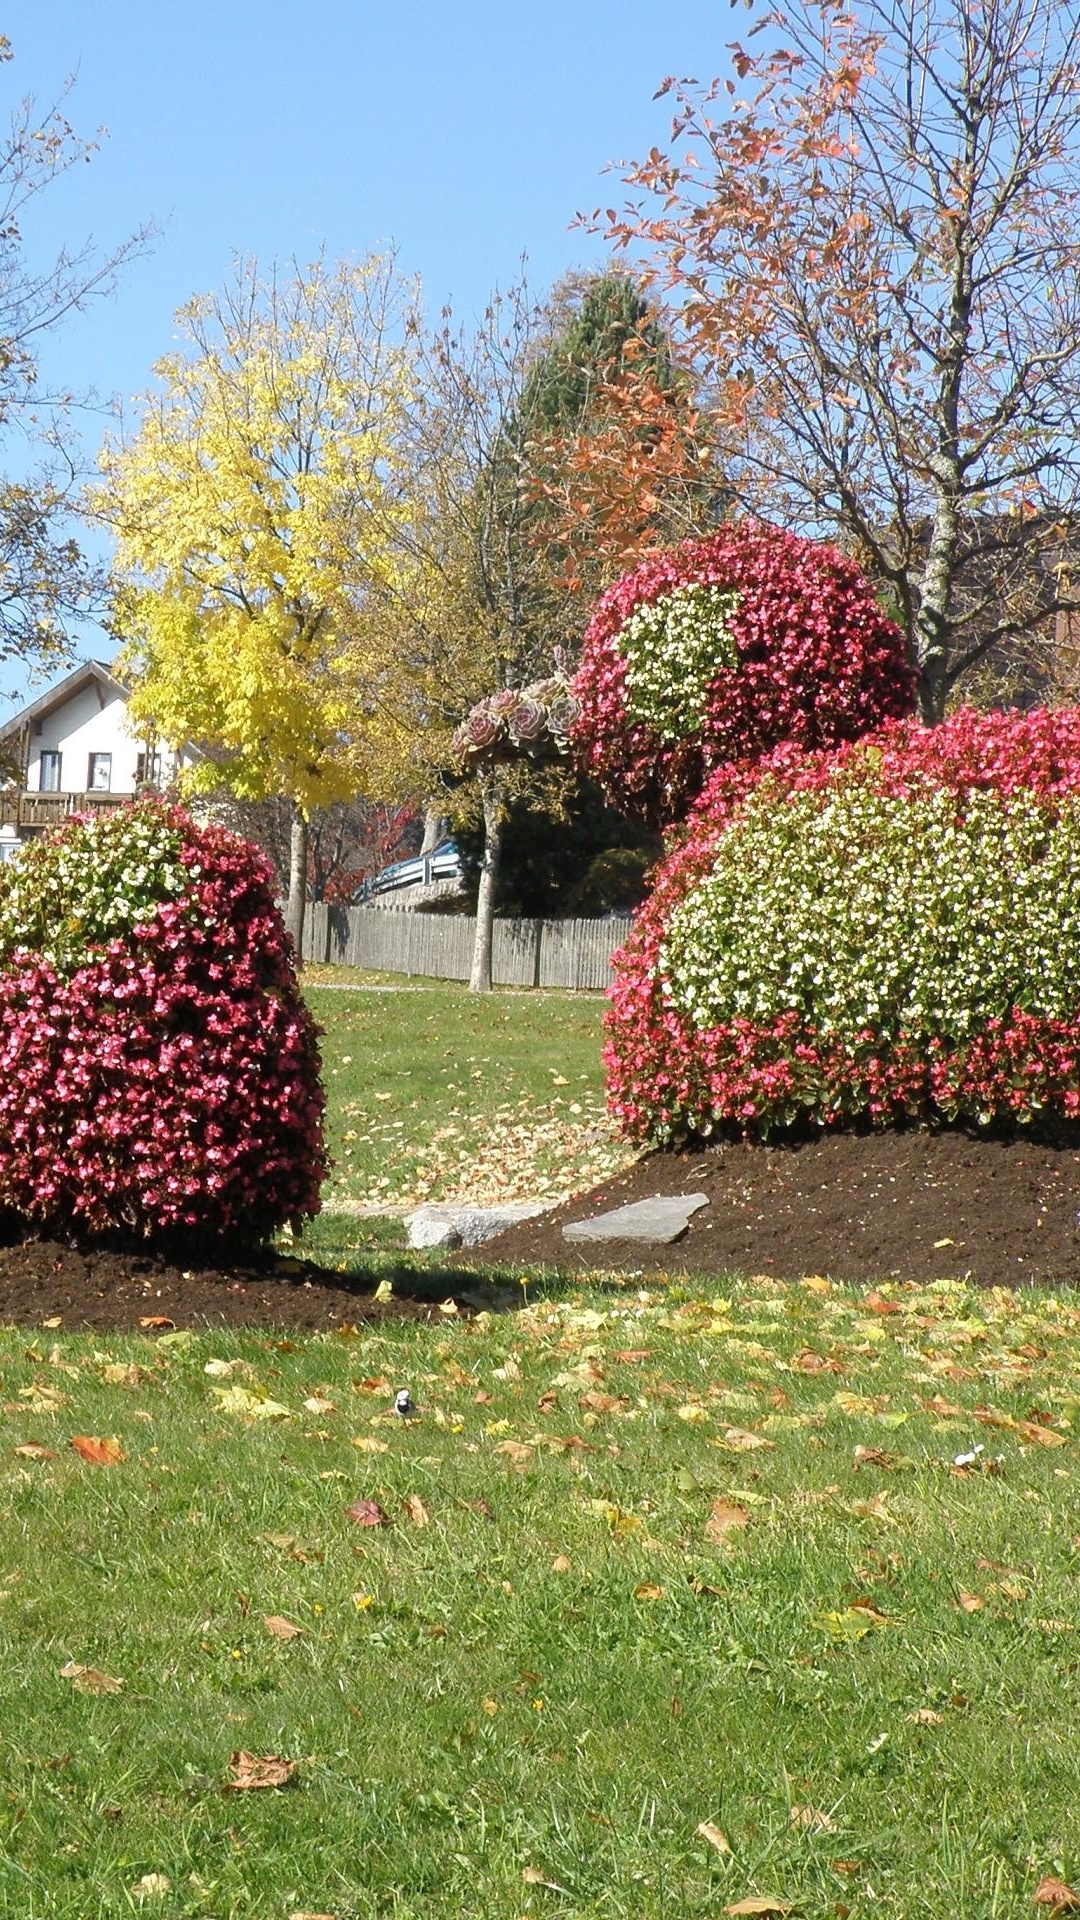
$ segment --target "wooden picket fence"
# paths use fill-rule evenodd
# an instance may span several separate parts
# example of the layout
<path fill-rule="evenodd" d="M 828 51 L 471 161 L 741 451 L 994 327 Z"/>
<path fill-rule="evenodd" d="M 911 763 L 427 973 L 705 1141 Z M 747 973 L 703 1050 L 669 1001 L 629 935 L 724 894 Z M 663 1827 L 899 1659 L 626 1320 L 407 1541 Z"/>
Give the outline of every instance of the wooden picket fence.
<path fill-rule="evenodd" d="M 307 909 L 303 956 L 310 962 L 349 965 L 365 969 L 455 980 L 469 979 L 476 925 L 473 916 L 422 913 L 384 908 L 315 905 Z M 613 916 L 602 919 L 496 919 L 494 931 L 492 965 L 495 984 L 522 987 L 548 987 L 574 990 L 607 988 L 611 980 L 611 956 L 627 937 L 631 916 Z"/>

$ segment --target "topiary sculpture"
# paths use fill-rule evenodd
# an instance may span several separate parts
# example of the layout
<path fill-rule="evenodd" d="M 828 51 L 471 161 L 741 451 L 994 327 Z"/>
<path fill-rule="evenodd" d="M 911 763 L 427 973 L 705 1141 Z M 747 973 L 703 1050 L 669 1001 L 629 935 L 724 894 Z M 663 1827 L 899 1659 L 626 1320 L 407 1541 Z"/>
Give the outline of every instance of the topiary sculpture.
<path fill-rule="evenodd" d="M 600 598 L 587 630 L 573 691 L 581 705 L 571 736 L 583 770 L 596 779 L 613 805 L 663 827 L 684 818 L 711 770 L 723 764 L 760 756 L 785 740 L 808 752 L 855 739 L 884 722 L 913 712 L 915 683 L 900 630 L 884 613 L 860 568 L 836 548 L 746 520 L 656 556 L 613 584 Z"/>
<path fill-rule="evenodd" d="M 937 1118 L 1026 1124 L 1041 1116 L 1080 1118 L 1080 710 L 982 715 L 967 709 L 934 730 L 903 722 L 834 752 L 805 755 L 785 746 L 756 767 L 724 768 L 713 777 L 618 959 L 606 1050 L 611 1106 L 629 1134 L 663 1143 L 724 1129 L 760 1134 L 795 1124 Z"/>
<path fill-rule="evenodd" d="M 140 801 L 96 817 L 76 818 L 0 870 L 0 1206 L 43 1231 L 123 1232 L 147 1240 L 178 1232 L 259 1242 L 284 1223 L 317 1213 L 324 1158 L 317 1032 L 298 990 L 292 949 L 274 898 L 272 869 L 261 854 L 239 838 L 156 801 Z"/>

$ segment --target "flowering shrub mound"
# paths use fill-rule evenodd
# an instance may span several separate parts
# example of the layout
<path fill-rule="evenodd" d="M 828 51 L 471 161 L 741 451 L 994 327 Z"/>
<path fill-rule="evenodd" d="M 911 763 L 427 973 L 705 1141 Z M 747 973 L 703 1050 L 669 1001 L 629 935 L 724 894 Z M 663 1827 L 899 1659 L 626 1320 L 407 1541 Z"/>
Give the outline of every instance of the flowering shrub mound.
<path fill-rule="evenodd" d="M 582 707 L 571 736 L 583 767 L 600 785 L 613 805 L 662 826 L 683 818 L 713 767 L 760 755 L 784 740 L 810 751 L 849 741 L 914 709 L 914 681 L 899 628 L 885 616 L 860 568 L 837 549 L 746 520 L 652 558 L 604 592 L 588 625 L 574 691 Z"/>
<path fill-rule="evenodd" d="M 759 1134 L 804 1121 L 830 1125 L 865 1118 L 879 1125 L 908 1116 L 1028 1123 L 1038 1114 L 1080 1118 L 1080 710 L 1014 715 L 960 714 L 938 729 L 899 722 L 837 752 L 801 755 L 786 745 L 757 765 L 720 769 L 695 809 L 685 843 L 669 860 L 618 961 L 606 1053 L 611 1104 L 629 1134 L 665 1142 L 726 1127 Z"/>
<path fill-rule="evenodd" d="M 254 1242 L 318 1209 L 324 1160 L 317 1032 L 299 994 L 290 943 L 274 899 L 272 870 L 258 850 L 219 828 L 197 827 L 183 811 L 140 801 L 96 818 L 74 820 L 0 871 L 0 1206 L 50 1232 L 119 1230 L 149 1239 L 181 1230 Z"/>

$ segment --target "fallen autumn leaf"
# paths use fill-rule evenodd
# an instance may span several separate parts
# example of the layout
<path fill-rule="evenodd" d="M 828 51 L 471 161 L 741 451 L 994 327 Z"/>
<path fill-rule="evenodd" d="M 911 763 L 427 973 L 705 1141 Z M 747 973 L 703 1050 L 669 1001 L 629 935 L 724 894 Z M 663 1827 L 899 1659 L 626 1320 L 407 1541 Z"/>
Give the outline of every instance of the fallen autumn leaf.
<path fill-rule="evenodd" d="M 284 1616 L 276 1615 L 269 1615 L 263 1617 L 263 1624 L 267 1632 L 273 1637 L 283 1641 L 288 1641 L 302 1634 L 304 1630 L 301 1626 Z"/>
<path fill-rule="evenodd" d="M 345 1508 L 347 1515 L 357 1525 L 367 1528 L 389 1527 L 391 1523 L 388 1515 L 376 1500 L 359 1498 Z"/>
<path fill-rule="evenodd" d="M 712 1820 L 705 1820 L 699 1824 L 696 1830 L 696 1834 L 705 1840 L 721 1854 L 726 1855 L 730 1854 L 732 1850 L 729 1842 L 723 1831 Z"/>
<path fill-rule="evenodd" d="M 725 1912 L 730 1916 L 751 1915 L 765 1916 L 770 1915 L 783 1916 L 792 1912 L 793 1908 L 791 1903 L 772 1896 L 749 1896 L 725 1907 Z"/>
<path fill-rule="evenodd" d="M 68 1661 L 59 1671 L 60 1677 L 71 1680 L 76 1690 L 100 1695 L 120 1693 L 123 1689 L 124 1681 L 120 1678 L 109 1675 L 95 1668 Z"/>
<path fill-rule="evenodd" d="M 118 1441 L 114 1438 L 104 1438 L 82 1435 L 74 1435 L 69 1442 L 71 1449 L 85 1461 L 92 1464 L 109 1465 L 121 1463 L 126 1457 Z"/>
<path fill-rule="evenodd" d="M 706 1538 L 715 1544 L 726 1544 L 732 1532 L 747 1525 L 750 1517 L 746 1507 L 718 1498 L 714 1502 L 705 1526 Z"/>
<path fill-rule="evenodd" d="M 233 1753 L 230 1760 L 230 1777 L 226 1784 L 226 1790 L 240 1791 L 278 1788 L 287 1784 L 294 1773 L 295 1763 L 277 1756 L 257 1756 L 244 1749 Z"/>
<path fill-rule="evenodd" d="M 1036 1904 L 1048 1907 L 1055 1913 L 1066 1913 L 1080 1911 L 1080 1895 L 1060 1879 L 1052 1876 L 1046 1876 L 1040 1882 L 1033 1897 Z"/>

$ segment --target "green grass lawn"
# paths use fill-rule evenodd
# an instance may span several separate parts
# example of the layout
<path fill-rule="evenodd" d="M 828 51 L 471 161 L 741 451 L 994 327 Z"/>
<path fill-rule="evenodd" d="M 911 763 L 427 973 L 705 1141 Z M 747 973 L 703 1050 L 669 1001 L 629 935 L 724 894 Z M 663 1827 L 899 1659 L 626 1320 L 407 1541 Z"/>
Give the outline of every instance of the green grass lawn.
<path fill-rule="evenodd" d="M 1073 1302 L 935 1288 L 862 1299 L 819 1282 L 788 1289 L 758 1278 L 698 1298 L 681 1286 L 604 1285 L 546 1296 L 535 1276 L 523 1314 L 316 1338 L 4 1336 L 0 1912 L 37 1918 L 143 1913 L 239 1920 L 331 1913 L 337 1920 L 716 1915 L 751 1897 L 806 1915 L 1026 1916 L 1044 1875 L 1080 1882 L 1076 1763 L 1080 1678 L 1080 1310 Z M 228 1785 L 236 1752 L 290 1762 L 287 1786 L 237 1791 Z M 71 1449 L 73 1436 L 116 1437 L 124 1459 L 99 1466 Z M 399 1383 L 412 1385 L 421 1418 L 404 1424 L 387 1411 Z M 361 1526 L 348 1510 L 374 1501 L 388 1524 Z"/>
<path fill-rule="evenodd" d="M 477 997 L 453 982 L 386 983 L 383 976 L 370 990 L 344 991 L 308 984 L 307 996 L 324 1031 L 322 1046 L 330 1102 L 329 1143 L 335 1164 L 324 1198 L 330 1215 L 367 1206 L 411 1206 L 427 1200 L 467 1197 L 478 1201 L 559 1195 L 594 1184 L 628 1159 L 627 1148 L 616 1141 L 605 1112 L 600 1050 L 603 996 L 502 991 Z"/>

